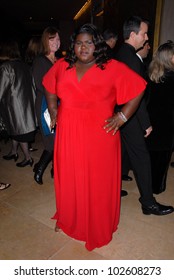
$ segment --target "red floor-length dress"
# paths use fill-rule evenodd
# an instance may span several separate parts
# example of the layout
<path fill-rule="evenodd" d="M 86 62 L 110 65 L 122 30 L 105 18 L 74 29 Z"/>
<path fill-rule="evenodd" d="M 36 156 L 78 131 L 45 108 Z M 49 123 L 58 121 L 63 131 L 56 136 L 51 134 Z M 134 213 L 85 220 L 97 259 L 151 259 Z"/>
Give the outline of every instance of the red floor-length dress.
<path fill-rule="evenodd" d="M 95 65 L 90 68 L 84 75 L 80 81 L 78 81 L 75 67 L 66 70 L 68 65 L 62 58 L 51 68 L 45 76 L 43 82 L 46 89 L 51 93 L 56 94 L 60 99 L 60 106 L 58 110 L 58 114 L 54 154 L 54 174 L 57 211 L 53 218 L 57 220 L 57 225 L 68 235 L 76 239 L 84 241 L 87 249 L 92 250 L 97 247 L 103 246 L 110 242 L 119 222 L 120 208 L 120 200 L 121 178 L 120 135 L 118 131 L 115 136 L 104 131 L 105 120 L 112 116 L 116 104 L 122 104 L 133 98 L 143 91 L 145 87 L 144 80 L 122 63 L 113 60 L 107 63 L 105 70 L 102 70 Z"/>

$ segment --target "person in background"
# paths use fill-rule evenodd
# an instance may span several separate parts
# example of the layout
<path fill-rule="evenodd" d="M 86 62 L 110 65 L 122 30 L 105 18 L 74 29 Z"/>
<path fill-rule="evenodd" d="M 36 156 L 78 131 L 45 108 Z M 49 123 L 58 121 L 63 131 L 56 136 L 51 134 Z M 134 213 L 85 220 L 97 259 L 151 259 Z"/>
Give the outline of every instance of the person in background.
<path fill-rule="evenodd" d="M 35 37 L 31 37 L 28 43 L 25 53 L 25 62 L 32 67 L 34 59 L 40 54 L 41 50 L 41 38 L 36 36 Z"/>
<path fill-rule="evenodd" d="M 130 170 L 132 170 L 131 164 L 128 153 L 124 147 L 124 142 L 123 144 L 123 156 L 122 160 L 123 164 L 122 169 L 122 180 L 125 181 L 131 181 L 134 179 L 128 175 Z M 146 80 L 147 81 L 148 79 L 147 66 L 144 62 L 144 59 L 146 59 L 149 53 L 150 48 L 149 41 L 150 40 L 146 40 L 143 46 L 139 48 L 136 52 L 137 55 L 142 63 L 142 67 L 144 68 L 144 77 Z M 147 100 L 148 98 L 148 86 L 147 84 L 146 89 L 144 96 L 144 99 Z M 122 190 L 122 196 L 128 195 L 126 194 L 128 193 L 124 190 Z M 147 137 L 146 135 L 145 137 Z"/>
<path fill-rule="evenodd" d="M 151 168 L 151 164 L 150 155 L 146 143 L 145 139 L 149 136 L 152 130 L 151 124 L 147 110 L 146 105 L 144 98 L 142 98 L 141 102 L 136 112 L 132 118 L 121 128 L 121 137 L 125 150 L 129 157 L 131 165 L 134 175 L 140 194 L 139 202 L 140 201 L 143 214 L 148 215 L 152 214 L 155 215 L 165 215 L 169 214 L 173 212 L 173 207 L 164 205 L 157 202 L 153 194 L 152 177 Z M 123 32 L 124 42 L 118 51 L 117 55 L 117 59 L 125 64 L 135 72 L 144 78 L 146 77 L 142 63 L 138 57 L 136 51 L 143 46 L 146 40 L 148 40 L 148 22 L 140 17 L 136 16 L 132 16 L 125 21 L 123 27 Z"/>
<path fill-rule="evenodd" d="M 150 48 L 149 40 L 146 40 L 142 47 L 137 50 L 136 53 L 137 55 L 140 59 L 142 63 L 144 63 L 144 59 L 147 58 L 148 54 L 149 54 Z"/>
<path fill-rule="evenodd" d="M 17 161 L 18 157 L 18 146 L 20 146 L 22 151 L 24 155 L 24 159 L 16 164 L 17 167 L 24 167 L 28 165 L 33 166 L 33 160 L 30 155 L 28 147 L 28 142 L 33 141 L 36 128 L 35 109 L 34 105 L 35 97 L 34 87 L 29 67 L 22 61 L 20 56 L 19 47 L 16 41 L 7 40 L 7 41 L 2 42 L 3 45 L 0 56 L 5 58 L 5 62 L 0 65 L 0 109 L 1 115 L 8 133 L 12 141 L 12 146 L 10 152 L 6 155 L 3 156 L 3 159 L 8 160 L 12 160 Z"/>
<path fill-rule="evenodd" d="M 149 63 L 148 57 L 151 47 L 150 48 L 149 40 L 146 40 L 143 46 L 136 51 L 136 53 L 142 63 L 142 65 L 144 68 L 144 77 L 147 82 L 149 78 L 148 75 L 148 68 L 150 61 Z"/>
<path fill-rule="evenodd" d="M 115 58 L 115 54 L 114 49 L 116 45 L 118 38 L 118 36 L 116 32 L 115 32 L 111 29 L 106 29 L 103 33 L 103 37 L 107 45 L 107 49 L 108 55 L 109 57 L 114 59 Z"/>
<path fill-rule="evenodd" d="M 34 59 L 39 55 L 41 50 L 40 37 L 34 36 L 35 37 L 31 37 L 28 43 L 25 53 L 25 61 L 31 68 L 31 74 L 32 72 L 32 68 Z M 33 148 L 32 145 L 34 143 L 29 143 L 29 151 L 32 152 L 37 150 L 37 148 Z"/>
<path fill-rule="evenodd" d="M 144 61 L 147 57 L 149 53 L 150 48 L 149 41 L 150 40 L 146 40 L 143 46 L 136 50 L 136 53 L 142 63 L 141 65 L 143 69 L 143 71 L 141 71 L 143 74 L 143 76 L 147 82 L 148 79 L 147 66 L 144 62 Z M 130 170 L 132 170 L 131 164 L 128 153 L 127 152 L 124 146 L 124 142 L 123 145 L 123 156 L 122 163 L 123 161 L 122 174 L 122 180 L 125 181 L 132 181 L 133 179 L 128 174 Z M 147 100 L 148 96 L 148 92 L 147 88 L 148 86 L 147 84 L 146 90 L 144 95 L 144 99 Z M 125 191 L 123 190 L 122 196 L 126 196 L 124 194 Z M 148 135 L 148 134 L 144 136 L 147 137 Z M 151 128 L 152 130 L 152 127 Z"/>
<path fill-rule="evenodd" d="M 58 231 L 60 227 L 64 232 L 73 238 L 80 240 L 85 241 L 85 246 L 89 250 L 106 245 L 111 241 L 112 235 L 118 227 L 120 211 L 121 171 L 121 158 L 120 135 L 119 128 L 134 114 L 143 95 L 146 83 L 142 78 L 124 64 L 109 58 L 107 54 L 107 47 L 102 35 L 93 24 L 85 24 L 78 29 L 71 37 L 69 49 L 65 58 L 59 60 L 47 73 L 43 79 L 43 84 L 46 90 L 47 103 L 51 118 L 51 128 L 57 123 L 54 153 L 54 175 L 57 210 L 53 218 L 56 222 L 55 230 Z M 116 104 L 123 104 L 122 111 L 114 114 L 114 109 Z M 60 98 L 60 105 L 57 115 L 57 98 Z"/>
<path fill-rule="evenodd" d="M 54 139 L 55 135 L 49 129 L 45 120 L 44 113 L 47 109 L 47 103 L 45 97 L 44 88 L 42 82 L 43 77 L 46 73 L 53 65 L 57 60 L 56 53 L 60 46 L 60 39 L 58 29 L 51 26 L 46 28 L 43 32 L 41 39 L 41 54 L 34 59 L 32 69 L 36 90 L 36 102 L 35 106 L 37 119 L 42 138 L 44 149 L 39 160 L 35 165 L 33 170 L 35 174 L 34 175 L 34 180 L 39 184 L 44 184 L 42 179 L 44 172 L 48 165 L 53 159 Z M 51 171 L 51 175 L 53 178 L 53 165 Z"/>
<path fill-rule="evenodd" d="M 149 68 L 149 75 L 151 82 L 149 85 L 150 91 L 148 103 L 147 107 L 150 118 L 153 128 L 151 135 L 146 139 L 148 147 L 150 153 L 152 173 L 152 179 L 153 193 L 158 194 L 165 191 L 166 187 L 166 183 L 167 175 L 172 153 L 173 149 L 174 131 L 174 67 L 174 43 L 170 41 L 160 45 L 154 54 L 151 62 Z"/>
<path fill-rule="evenodd" d="M 142 47 L 136 51 L 136 53 L 142 63 L 142 67 L 144 68 L 144 75 L 145 79 L 147 82 L 146 90 L 144 95 L 144 99 L 147 106 L 149 95 L 149 80 L 148 71 L 149 65 L 151 61 L 150 49 L 151 49 L 149 42 L 149 40 L 146 40 L 143 46 L 144 47 Z M 145 138 L 149 137 L 147 136 L 149 135 L 145 135 Z M 151 132 L 153 129 L 151 125 L 151 127 Z"/>

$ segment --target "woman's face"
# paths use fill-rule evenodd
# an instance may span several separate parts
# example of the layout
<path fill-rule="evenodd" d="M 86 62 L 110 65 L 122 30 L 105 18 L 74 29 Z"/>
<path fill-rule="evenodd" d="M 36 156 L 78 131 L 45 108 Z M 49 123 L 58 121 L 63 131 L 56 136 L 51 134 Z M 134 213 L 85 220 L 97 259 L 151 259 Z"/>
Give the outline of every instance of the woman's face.
<path fill-rule="evenodd" d="M 50 52 L 54 52 L 54 53 L 59 49 L 60 45 L 60 39 L 58 34 L 57 32 L 54 38 L 50 38 L 49 41 Z"/>
<path fill-rule="evenodd" d="M 76 39 L 74 48 L 75 54 L 77 57 L 78 61 L 82 62 L 83 63 L 87 64 L 94 61 L 95 59 L 95 57 L 93 55 L 95 48 L 95 46 L 92 39 L 92 35 L 91 35 L 87 33 L 81 33 L 83 34 L 79 34 Z"/>

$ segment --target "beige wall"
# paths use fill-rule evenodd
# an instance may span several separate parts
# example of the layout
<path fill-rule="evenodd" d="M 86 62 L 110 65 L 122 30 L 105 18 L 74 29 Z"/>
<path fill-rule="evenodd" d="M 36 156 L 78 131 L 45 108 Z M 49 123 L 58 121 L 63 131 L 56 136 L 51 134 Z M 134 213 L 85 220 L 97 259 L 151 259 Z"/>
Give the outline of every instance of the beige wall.
<path fill-rule="evenodd" d="M 163 43 L 168 40 L 170 40 L 174 41 L 174 0 L 163 0 L 162 15 L 161 20 L 160 35 L 159 44 Z"/>

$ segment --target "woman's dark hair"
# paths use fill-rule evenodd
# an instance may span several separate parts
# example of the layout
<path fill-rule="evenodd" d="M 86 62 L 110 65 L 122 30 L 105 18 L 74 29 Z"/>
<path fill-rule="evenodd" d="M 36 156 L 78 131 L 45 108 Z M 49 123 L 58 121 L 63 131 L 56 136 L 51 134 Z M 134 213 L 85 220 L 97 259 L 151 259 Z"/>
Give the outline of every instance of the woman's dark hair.
<path fill-rule="evenodd" d="M 107 46 L 101 34 L 97 28 L 97 27 L 92 24 L 88 23 L 89 24 L 85 24 L 78 29 L 74 32 L 70 39 L 70 44 L 69 48 L 65 57 L 65 62 L 66 60 L 69 64 L 68 69 L 72 68 L 77 60 L 77 58 L 75 54 L 74 47 L 76 39 L 79 34 L 86 33 L 92 35 L 92 39 L 95 46 L 94 54 L 93 54 L 95 58 L 97 66 L 103 70 L 105 68 L 104 65 L 109 59 L 108 55 L 107 54 Z"/>
<path fill-rule="evenodd" d="M 30 65 L 32 65 L 33 61 L 37 55 L 39 55 L 41 51 L 40 52 L 41 48 L 41 44 L 40 41 L 41 41 L 40 37 L 34 37 L 30 38 L 25 54 L 25 62 Z"/>
<path fill-rule="evenodd" d="M 17 42 L 12 40 L 5 40 L 0 43 L 0 55 L 1 59 L 17 59 L 21 58 L 19 47 Z"/>

